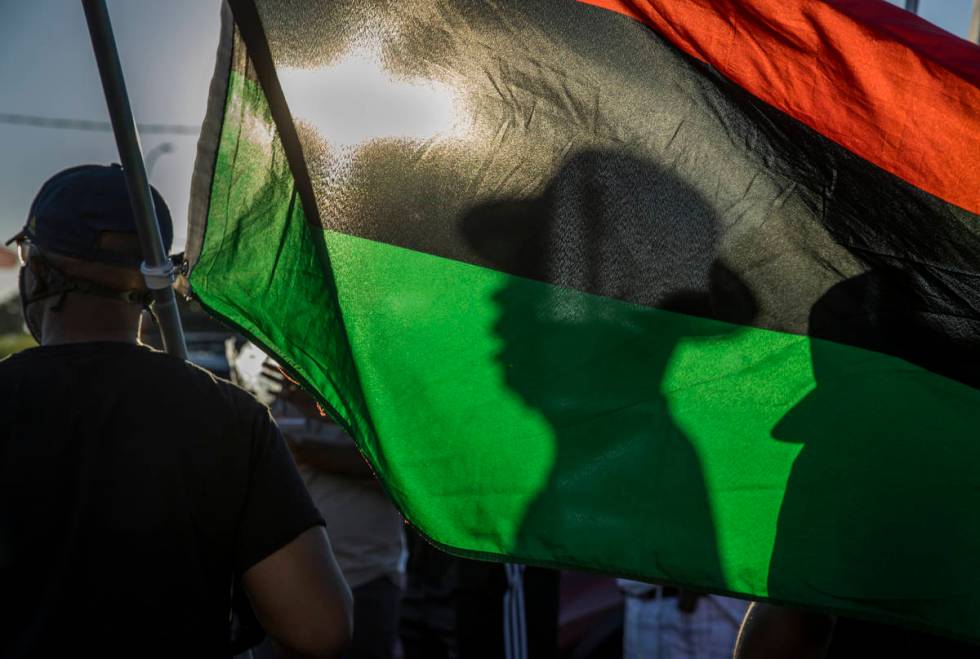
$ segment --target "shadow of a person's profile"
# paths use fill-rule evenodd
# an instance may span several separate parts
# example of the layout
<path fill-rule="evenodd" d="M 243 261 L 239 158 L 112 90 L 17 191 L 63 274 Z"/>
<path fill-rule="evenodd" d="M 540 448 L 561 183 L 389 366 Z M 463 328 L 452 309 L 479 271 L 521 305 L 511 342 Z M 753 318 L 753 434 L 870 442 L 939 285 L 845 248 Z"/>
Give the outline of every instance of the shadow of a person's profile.
<path fill-rule="evenodd" d="M 671 582 L 724 589 L 713 517 L 698 451 L 672 416 L 665 378 L 678 345 L 704 338 L 718 339 L 735 331 L 731 325 L 706 319 L 750 323 L 756 312 L 752 294 L 715 256 L 720 228 L 713 212 L 694 190 L 656 165 L 622 153 L 590 151 L 570 157 L 538 198 L 490 204 L 474 209 L 460 227 L 475 250 L 497 268 L 515 275 L 493 296 L 500 312 L 494 330 L 501 343 L 498 359 L 505 384 L 548 422 L 553 434 L 554 460 L 550 475 L 528 507 L 513 552 L 520 557 L 549 557 L 552 561 L 622 571 L 624 566 L 643 566 L 643 572 Z"/>
<path fill-rule="evenodd" d="M 792 468 L 780 514 L 769 576 L 769 596 L 788 601 L 808 600 L 816 593 L 847 610 L 878 609 L 931 626 L 944 619 L 953 628 L 969 629 L 964 600 L 980 594 L 975 561 L 980 552 L 980 529 L 975 522 L 980 476 L 975 458 L 980 440 L 980 409 L 976 341 L 969 333 L 958 334 L 949 327 L 967 322 L 961 318 L 944 319 L 917 312 L 915 289 L 901 285 L 902 273 L 878 268 L 833 287 L 812 307 L 810 323 L 814 388 L 773 429 L 774 439 L 803 444 Z"/>

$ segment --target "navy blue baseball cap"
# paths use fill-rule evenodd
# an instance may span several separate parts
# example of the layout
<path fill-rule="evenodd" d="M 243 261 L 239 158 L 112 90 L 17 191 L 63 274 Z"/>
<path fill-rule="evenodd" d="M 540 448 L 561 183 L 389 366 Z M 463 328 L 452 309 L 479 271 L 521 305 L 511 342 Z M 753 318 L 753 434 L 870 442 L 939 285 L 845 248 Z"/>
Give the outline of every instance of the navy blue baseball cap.
<path fill-rule="evenodd" d="M 5 244 L 26 240 L 45 251 L 83 260 L 127 267 L 139 267 L 141 258 L 99 248 L 100 236 L 104 232 L 136 233 L 137 229 L 129 198 L 124 174 L 120 165 L 81 165 L 61 171 L 45 182 L 32 203 L 25 227 Z M 155 188 L 151 188 L 154 203 L 165 248 L 169 254 L 173 238 L 173 227 L 170 212 L 164 200 Z"/>

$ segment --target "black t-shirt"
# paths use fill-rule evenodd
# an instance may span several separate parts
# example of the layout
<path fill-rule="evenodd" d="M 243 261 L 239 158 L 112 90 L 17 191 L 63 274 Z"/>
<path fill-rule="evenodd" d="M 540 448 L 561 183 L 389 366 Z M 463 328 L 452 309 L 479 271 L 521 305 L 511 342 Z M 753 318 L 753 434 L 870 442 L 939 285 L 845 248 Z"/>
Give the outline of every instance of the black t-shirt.
<path fill-rule="evenodd" d="M 958 640 L 900 627 L 845 617 L 841 616 L 837 619 L 831 641 L 827 652 L 827 659 L 864 659 L 871 657 L 930 659 L 977 659 L 980 655 L 980 646 Z"/>
<path fill-rule="evenodd" d="M 0 579 L 0 657 L 99 656 L 228 656 L 230 592 L 233 579 L 311 527 L 323 523 L 305 488 L 287 448 L 267 409 L 239 388 L 185 362 L 147 348 L 123 343 L 88 343 L 32 348 L 0 362 Z"/>

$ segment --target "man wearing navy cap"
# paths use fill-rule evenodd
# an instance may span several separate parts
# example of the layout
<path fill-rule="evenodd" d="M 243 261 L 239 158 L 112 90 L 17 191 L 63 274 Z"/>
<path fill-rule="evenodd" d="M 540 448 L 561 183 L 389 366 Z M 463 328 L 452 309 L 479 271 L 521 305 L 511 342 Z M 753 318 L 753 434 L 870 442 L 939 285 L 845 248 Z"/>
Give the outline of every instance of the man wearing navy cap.
<path fill-rule="evenodd" d="M 98 656 L 229 656 L 231 584 L 240 579 L 263 626 L 287 651 L 302 656 L 338 656 L 350 636 L 350 593 L 333 558 L 322 521 L 268 412 L 247 393 L 195 366 L 139 345 L 139 323 L 151 300 L 139 270 L 140 250 L 122 172 L 120 168 L 89 165 L 62 171 L 45 183 L 32 205 L 26 226 L 15 238 L 21 255 L 20 294 L 27 326 L 40 345 L 0 362 L 0 563 L 0 657 L 47 657 L 80 653 Z M 154 201 L 167 249 L 174 233 L 166 204 L 154 189 Z"/>
<path fill-rule="evenodd" d="M 25 321 L 35 340 L 46 345 L 70 342 L 49 333 L 82 332 L 86 342 L 101 340 L 135 342 L 139 323 L 128 322 L 129 318 L 148 308 L 151 298 L 139 271 L 141 255 L 122 170 L 119 166 L 84 165 L 62 171 L 45 183 L 32 204 L 26 226 L 6 244 L 17 243 L 23 264 L 19 284 Z M 154 188 L 153 197 L 163 240 L 168 249 L 172 242 L 173 232 L 169 208 Z M 89 298 L 69 308 L 63 303 L 72 291 Z M 48 341 L 42 342 L 42 320 L 45 316 L 50 323 Z M 97 304 L 95 298 L 128 304 Z M 61 314 L 44 314 L 45 309 Z M 51 299 L 48 305 L 36 304 Z M 107 329 L 111 336 L 102 336 Z"/>

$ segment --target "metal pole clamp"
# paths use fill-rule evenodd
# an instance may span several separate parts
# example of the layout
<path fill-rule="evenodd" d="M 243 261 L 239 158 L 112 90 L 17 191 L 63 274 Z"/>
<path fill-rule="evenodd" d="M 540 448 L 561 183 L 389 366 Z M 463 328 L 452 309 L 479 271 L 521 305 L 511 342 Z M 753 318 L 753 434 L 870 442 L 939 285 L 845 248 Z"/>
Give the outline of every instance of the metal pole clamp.
<path fill-rule="evenodd" d="M 160 266 L 150 266 L 145 261 L 140 264 L 140 270 L 149 289 L 154 290 L 160 290 L 170 288 L 175 280 L 176 276 L 173 264 L 169 261 Z"/>

